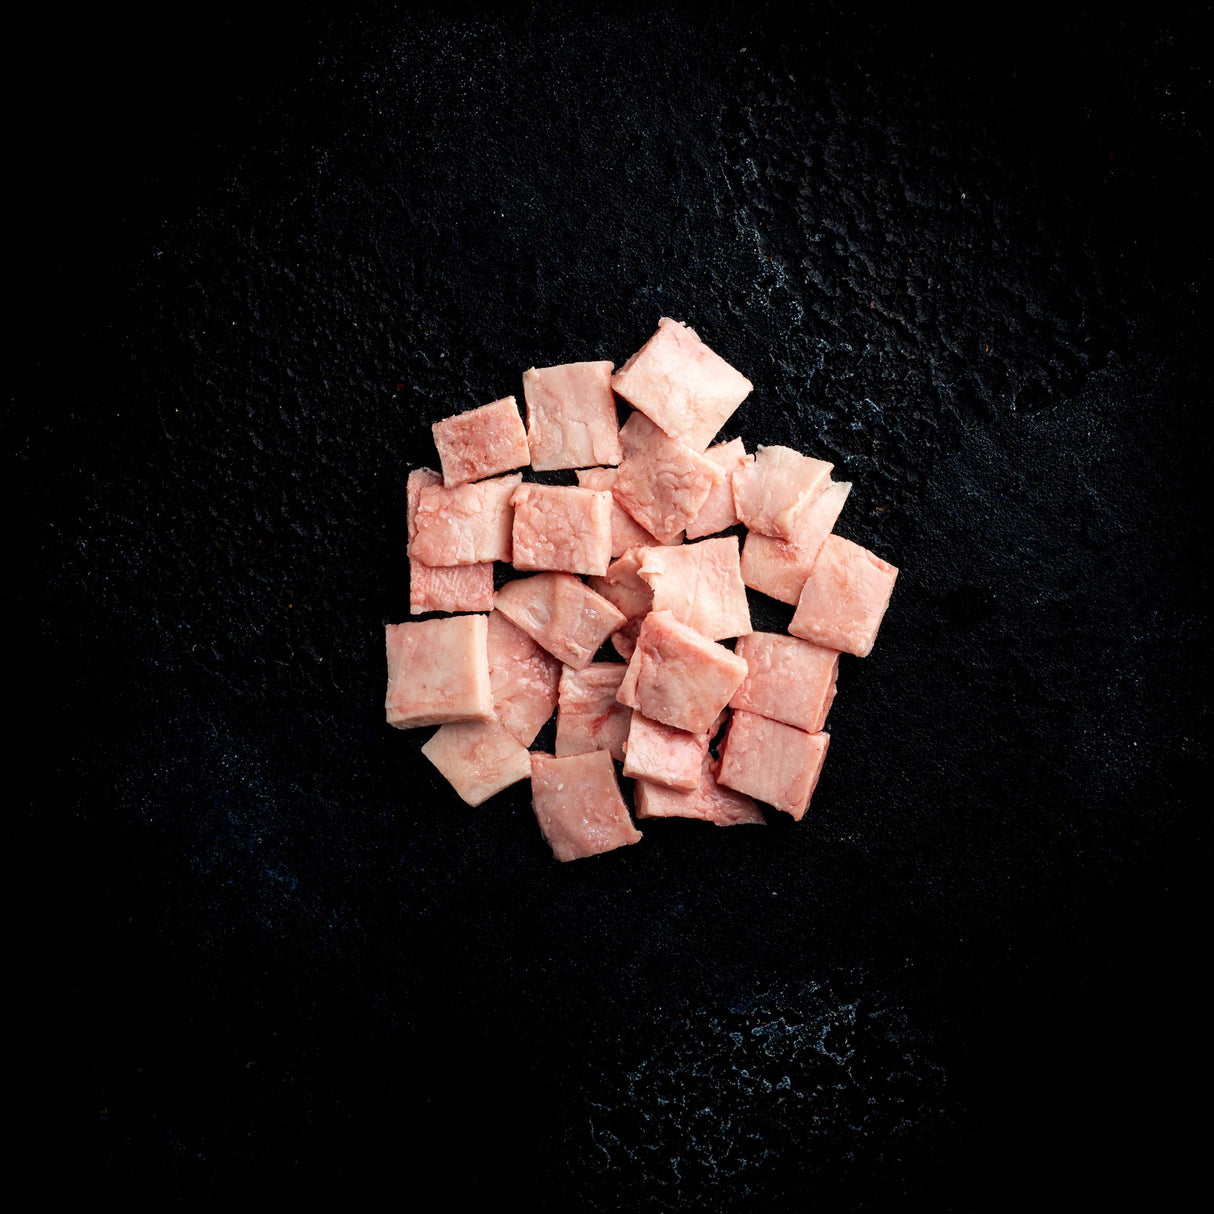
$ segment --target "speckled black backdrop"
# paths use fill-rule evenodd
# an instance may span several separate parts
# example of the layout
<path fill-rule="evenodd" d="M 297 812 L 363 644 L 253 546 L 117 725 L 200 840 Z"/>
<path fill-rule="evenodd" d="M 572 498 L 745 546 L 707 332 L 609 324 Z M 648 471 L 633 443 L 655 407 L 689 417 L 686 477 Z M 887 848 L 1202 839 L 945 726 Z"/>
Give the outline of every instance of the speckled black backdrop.
<path fill-rule="evenodd" d="M 27 1007 L 54 1032 L 24 1040 L 47 1111 L 28 1120 L 62 1166 L 46 1176 L 159 1208 L 340 1194 L 359 1205 L 377 1182 L 417 1207 L 518 1195 L 542 1211 L 999 1209 L 1029 1201 L 1166 1197 L 1199 1148 L 1184 1102 L 1209 1033 L 1193 975 L 1206 833 L 1187 783 L 1205 769 L 1208 516 L 1196 492 L 1209 467 L 1208 191 L 1201 177 L 1208 75 L 1193 14 L 968 13 L 963 27 L 919 12 L 891 24 L 834 7 L 707 6 L 294 8 L 273 20 L 224 4 L 145 23 L 104 13 L 23 43 L 31 84 L 20 111 L 21 185 L 37 213 L 11 236 L 36 273 L 17 282 L 17 377 L 9 423 L 39 576 L 17 658 L 36 652 L 42 678 L 24 717 L 54 743 L 22 803 L 46 834 L 14 861 L 32 874 Z M 855 486 L 839 528 L 903 569 L 875 654 L 844 663 L 825 773 L 808 819 L 753 831 L 659 822 L 637 848 L 558 867 L 534 828 L 524 787 L 470 812 L 382 718 L 382 624 L 407 613 L 402 489 L 409 466 L 432 461 L 431 420 L 514 391 L 527 365 L 630 354 L 666 313 L 690 322 L 757 385 L 728 431 L 829 457 Z"/>

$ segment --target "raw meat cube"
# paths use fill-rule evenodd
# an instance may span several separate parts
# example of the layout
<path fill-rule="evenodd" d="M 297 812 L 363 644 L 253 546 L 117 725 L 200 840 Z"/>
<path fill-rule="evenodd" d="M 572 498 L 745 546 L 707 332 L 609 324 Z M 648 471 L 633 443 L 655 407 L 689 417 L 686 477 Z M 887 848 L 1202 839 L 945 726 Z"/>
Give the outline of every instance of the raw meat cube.
<path fill-rule="evenodd" d="M 613 561 L 630 548 L 641 546 L 657 545 L 658 541 L 615 502 L 613 495 L 611 510 L 611 554 Z M 618 473 L 616 467 L 583 469 L 576 472 L 579 486 L 594 490 L 611 492 Z"/>
<path fill-rule="evenodd" d="M 628 735 L 631 710 L 617 701 L 616 694 L 627 667 L 622 663 L 592 663 L 580 670 L 565 667 L 560 678 L 555 750 L 558 756 L 585 753 L 596 750 L 607 750 L 614 759 L 623 761 L 624 743 Z"/>
<path fill-rule="evenodd" d="M 802 518 L 793 540 L 784 540 L 748 531 L 741 555 L 741 573 L 745 585 L 782 602 L 795 605 L 821 548 L 832 529 L 851 489 L 851 483 L 830 481 L 816 497 Z"/>
<path fill-rule="evenodd" d="M 752 462 L 754 457 L 746 453 L 741 437 L 709 448 L 704 452 L 705 456 L 718 464 L 725 470 L 727 477 L 722 484 L 713 489 L 701 510 L 686 531 L 687 539 L 696 539 L 723 531 L 737 524 L 739 520 L 736 512 L 732 489 L 732 476 L 737 469 Z"/>
<path fill-rule="evenodd" d="M 530 483 L 519 486 L 513 496 L 513 564 L 520 570 L 553 570 L 579 574 L 604 575 L 611 558 L 611 497 L 610 493 L 571 486 L 557 486 Z"/>
<path fill-rule="evenodd" d="M 445 487 L 451 488 L 526 466 L 530 459 L 526 435 L 514 396 L 511 396 L 433 423 L 432 430 L 441 463 Z"/>
<path fill-rule="evenodd" d="M 759 446 L 753 463 L 740 467 L 733 475 L 732 482 L 735 505 L 739 520 L 752 530 L 787 540 L 795 538 L 804 517 L 814 499 L 829 482 L 833 465 L 801 454 L 790 448 L 779 446 Z"/>
<path fill-rule="evenodd" d="M 584 754 L 558 757 L 533 751 L 531 758 L 533 808 L 539 825 L 557 860 L 567 861 L 613 850 L 639 841 L 643 835 L 634 827 L 620 792 L 611 757 L 605 749 Z"/>
<path fill-rule="evenodd" d="M 751 630 L 750 614 L 740 570 L 739 544 L 736 535 L 675 547 L 644 548 L 640 550 L 641 561 L 638 574 L 653 590 L 653 611 L 671 611 L 679 620 L 714 640 L 743 635 Z"/>
<path fill-rule="evenodd" d="M 410 614 L 418 614 L 433 611 L 465 612 L 484 612 L 491 609 L 493 597 L 493 562 L 451 567 L 431 567 L 409 555 Z M 429 469 L 419 469 L 409 473 L 407 480 L 407 553 L 411 552 L 416 528 L 415 518 L 418 495 L 423 487 L 441 484 L 441 476 Z"/>
<path fill-rule="evenodd" d="M 653 337 L 615 373 L 611 383 L 616 392 L 668 433 L 701 452 L 754 387 L 749 380 L 703 343 L 694 330 L 682 323 L 663 316 Z"/>
<path fill-rule="evenodd" d="M 438 769 L 467 804 L 477 806 L 505 788 L 530 776 L 530 757 L 528 751 L 497 721 L 444 724 L 421 749 L 421 753 Z"/>
<path fill-rule="evenodd" d="M 495 607 L 513 623 L 566 665 L 582 670 L 609 635 L 625 623 L 625 617 L 611 603 L 570 574 L 557 572 L 540 574 L 506 583 L 495 596 Z"/>
<path fill-rule="evenodd" d="M 731 708 L 746 710 L 812 733 L 822 729 L 835 695 L 839 653 L 790 636 L 763 632 L 753 632 L 738 639 L 735 652 L 747 662 L 748 675 L 730 702 Z"/>
<path fill-rule="evenodd" d="M 681 442 L 666 435 L 642 414 L 634 412 L 621 432 L 624 454 L 613 489 L 614 498 L 631 517 L 663 543 L 671 541 L 696 518 L 713 489 L 726 481 L 727 475 L 721 466 Z"/>
<path fill-rule="evenodd" d="M 697 788 L 700 782 L 701 766 L 708 749 L 709 734 L 691 734 L 649 719 L 633 711 L 625 749 L 623 772 L 625 776 L 641 779 L 671 788 L 689 790 Z"/>
<path fill-rule="evenodd" d="M 669 611 L 655 611 L 644 617 L 636 647 L 618 694 L 619 701 L 653 719 L 691 733 L 706 733 L 746 676 L 746 661 L 681 622 Z"/>
<path fill-rule="evenodd" d="M 496 609 L 488 617 L 488 662 L 493 702 L 497 719 L 524 748 L 531 745 L 540 729 L 551 716 L 557 703 L 562 664 Z"/>
<path fill-rule="evenodd" d="M 618 464 L 621 457 L 617 412 L 611 385 L 611 375 L 614 364 L 608 361 L 574 363 L 528 370 L 522 376 L 527 409 L 527 435 L 532 467 L 538 471 Z"/>
<path fill-rule="evenodd" d="M 640 565 L 641 554 L 639 549 L 629 549 L 609 566 L 606 577 L 589 579 L 590 588 L 608 599 L 624 614 L 627 622 L 611 636 L 612 644 L 625 659 L 630 659 L 634 651 L 641 620 L 652 608 L 653 595 L 647 583 L 640 578 L 637 571 Z"/>
<path fill-rule="evenodd" d="M 414 520 L 415 526 L 411 556 L 433 566 L 459 566 L 510 559 L 513 509 L 509 501 L 522 480 L 520 473 L 448 489 L 441 485 L 425 486 L 419 490 Z"/>
<path fill-rule="evenodd" d="M 672 789 L 648 780 L 638 780 L 634 786 L 637 818 L 684 817 L 708 821 L 720 826 L 747 824 L 765 824 L 765 819 L 760 809 L 749 797 L 721 785 L 717 781 L 718 764 L 706 752 L 702 759 L 699 783 L 695 789 L 688 791 Z"/>
<path fill-rule="evenodd" d="M 487 616 L 470 615 L 386 625 L 388 680 L 385 704 L 387 723 L 401 729 L 437 724 L 494 718 L 487 659 Z"/>
<path fill-rule="evenodd" d="M 804 815 L 820 774 L 830 735 L 820 732 L 812 734 L 750 712 L 734 711 L 722 750 L 718 779 L 721 784 L 771 805 L 799 820 Z"/>
<path fill-rule="evenodd" d="M 825 647 L 864 657 L 870 653 L 891 595 L 898 569 L 861 546 L 834 534 L 827 537 L 802 591 L 789 631 L 793 635 Z"/>

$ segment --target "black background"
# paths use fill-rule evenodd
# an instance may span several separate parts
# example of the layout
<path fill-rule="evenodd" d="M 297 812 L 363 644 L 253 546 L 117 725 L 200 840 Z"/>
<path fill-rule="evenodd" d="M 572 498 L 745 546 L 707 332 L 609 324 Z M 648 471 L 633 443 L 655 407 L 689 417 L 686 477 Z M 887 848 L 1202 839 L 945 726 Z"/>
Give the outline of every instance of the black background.
<path fill-rule="evenodd" d="M 1206 770 L 1207 517 L 1197 491 L 1208 470 L 1207 62 L 1193 11 L 1149 8 L 1128 19 L 1058 10 L 881 19 L 839 6 L 606 6 L 294 7 L 280 16 L 222 3 L 154 19 L 56 14 L 16 39 L 13 378 L 9 430 L 36 576 L 16 591 L 31 626 L 14 637 L 15 669 L 34 659 L 12 762 L 34 840 L 18 850 L 20 1054 L 33 1080 L 23 1119 L 47 1182 L 156 1206 L 364 1195 L 385 1182 L 406 1202 L 516 1195 L 551 1210 L 999 1209 L 1038 1200 L 1166 1201 L 1204 1146 L 1189 1105 L 1208 1056 L 1199 921 L 1209 851 L 1193 783 Z M 527 365 L 630 355 L 665 313 L 687 321 L 757 385 L 726 434 L 805 448 L 856 484 L 838 528 L 903 570 L 874 655 L 844 662 L 825 773 L 808 818 L 752 831 L 658 822 L 637 848 L 556 866 L 534 826 L 524 785 L 470 812 L 383 717 L 382 623 L 407 616 L 402 489 L 409 467 L 433 462 L 429 422 L 513 391 Z"/>

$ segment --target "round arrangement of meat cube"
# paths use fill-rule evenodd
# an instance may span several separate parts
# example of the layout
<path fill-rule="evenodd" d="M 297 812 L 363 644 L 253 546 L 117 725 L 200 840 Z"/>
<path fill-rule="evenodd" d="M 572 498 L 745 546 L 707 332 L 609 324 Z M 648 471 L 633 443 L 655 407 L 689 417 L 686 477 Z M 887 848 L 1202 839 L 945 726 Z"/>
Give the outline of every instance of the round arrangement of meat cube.
<path fill-rule="evenodd" d="M 406 491 L 410 614 L 446 613 L 387 626 L 387 723 L 399 729 L 439 726 L 420 749 L 465 803 L 474 806 L 528 778 L 537 825 L 558 861 L 586 858 L 642 840 L 634 818 L 687 817 L 723 826 L 766 823 L 761 804 L 800 820 L 808 810 L 830 742 L 824 725 L 835 695 L 841 653 L 864 658 L 872 649 L 899 571 L 873 553 L 833 532 L 852 485 L 832 479 L 832 464 L 784 446 L 759 446 L 750 454 L 741 438 L 709 445 L 752 390 L 752 384 L 681 322 L 662 317 L 655 333 L 617 372 L 607 360 L 528 369 L 522 376 L 526 426 L 512 395 L 444 419 L 432 426 L 441 473 L 421 467 L 408 474 Z M 796 607 L 786 635 L 752 630 L 747 589 Z M 577 485 L 556 485 L 524 479 L 526 470 L 574 472 Z M 555 754 L 530 749 L 555 710 Z M 494 562 L 509 564 L 519 575 L 494 592 Z M 633 790 L 632 810 L 623 796 L 617 764 Z M 621 428 L 616 398 L 633 410 Z M 606 644 L 621 660 L 595 660 Z"/>

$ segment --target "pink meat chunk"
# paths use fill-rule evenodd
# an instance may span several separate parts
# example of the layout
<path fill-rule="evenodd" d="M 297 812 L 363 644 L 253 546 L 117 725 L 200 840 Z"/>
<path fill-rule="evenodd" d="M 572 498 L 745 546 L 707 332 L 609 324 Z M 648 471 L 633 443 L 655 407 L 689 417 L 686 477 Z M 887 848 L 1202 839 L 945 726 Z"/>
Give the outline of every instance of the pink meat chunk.
<path fill-rule="evenodd" d="M 642 414 L 634 412 L 621 432 L 624 454 L 613 489 L 614 498 L 630 516 L 663 544 L 673 541 L 699 514 L 713 489 L 726 482 L 727 474 L 721 466 L 681 442 L 666 435 Z"/>
<path fill-rule="evenodd" d="M 718 765 L 706 752 L 702 759 L 698 786 L 690 791 L 673 789 L 649 780 L 637 780 L 635 787 L 636 817 L 645 819 L 673 817 L 683 817 L 707 821 L 720 826 L 766 823 L 763 813 L 751 798 L 717 783 Z"/>
<path fill-rule="evenodd" d="M 513 564 L 519 570 L 552 570 L 578 574 L 604 575 L 611 560 L 611 518 L 612 498 L 609 493 L 571 486 L 557 486 L 529 483 L 519 486 L 513 496 Z"/>
<path fill-rule="evenodd" d="M 618 505 L 613 496 L 611 510 L 611 554 L 613 561 L 632 547 L 657 545 L 658 541 Z M 588 489 L 611 492 L 618 473 L 616 467 L 583 469 L 576 472 L 579 486 Z"/>
<path fill-rule="evenodd" d="M 440 485 L 420 487 L 414 519 L 415 525 L 411 556 L 431 566 L 461 566 L 511 559 L 513 510 L 510 498 L 521 483 L 521 475 L 516 474 L 448 489 Z"/>
<path fill-rule="evenodd" d="M 744 584 L 784 603 L 795 605 L 822 546 L 834 526 L 851 489 L 851 483 L 830 481 L 817 496 L 802 518 L 794 540 L 783 540 L 752 531 L 747 534 L 741 557 L 741 571 Z"/>
<path fill-rule="evenodd" d="M 618 694 L 619 700 L 652 719 L 691 733 L 706 733 L 746 676 L 746 661 L 683 623 L 668 611 L 655 611 L 644 617 L 636 647 Z"/>
<path fill-rule="evenodd" d="M 487 645 L 491 691 L 497 719 L 522 746 L 529 747 L 556 707 L 562 664 L 502 614 L 496 610 L 489 613 Z"/>
<path fill-rule="evenodd" d="M 617 393 L 669 434 L 701 452 L 753 388 L 751 382 L 701 341 L 694 329 L 663 316 L 654 335 L 615 374 L 611 383 Z"/>
<path fill-rule="evenodd" d="M 626 741 L 623 771 L 624 776 L 648 781 L 671 788 L 686 790 L 696 789 L 700 782 L 701 766 L 708 749 L 709 738 L 707 734 L 691 734 L 649 719 L 633 711 Z"/>
<path fill-rule="evenodd" d="M 421 749 L 421 753 L 435 766 L 468 805 L 477 806 L 507 787 L 530 776 L 530 753 L 497 721 L 444 724 Z"/>
<path fill-rule="evenodd" d="M 802 590 L 789 632 L 815 644 L 863 657 L 870 653 L 890 599 L 898 569 L 861 546 L 832 533 L 826 540 Z"/>
<path fill-rule="evenodd" d="M 642 548 L 639 575 L 653 590 L 653 611 L 671 611 L 676 618 L 713 640 L 743 635 L 751 630 L 749 608 L 741 575 L 739 545 L 736 535 L 674 547 Z"/>
<path fill-rule="evenodd" d="M 510 582 L 499 590 L 495 598 L 495 607 L 513 623 L 566 665 L 579 669 L 585 667 L 610 634 L 625 623 L 624 615 L 613 605 L 569 573 L 544 573 Z"/>
<path fill-rule="evenodd" d="M 487 616 L 471 615 L 386 625 L 388 681 L 385 705 L 387 723 L 401 729 L 472 720 L 492 720 L 494 716 L 487 657 Z"/>
<path fill-rule="evenodd" d="M 536 752 L 531 753 L 532 803 L 539 826 L 556 859 L 563 862 L 606 852 L 640 841 L 642 835 L 634 826 L 619 788 L 610 754 L 605 749 L 584 754 L 565 756 L 551 756 Z"/>
<path fill-rule="evenodd" d="M 747 662 L 748 675 L 730 702 L 730 707 L 758 714 L 811 733 L 822 729 L 835 695 L 839 653 L 790 636 L 763 632 L 753 632 L 739 639 L 735 652 Z"/>
<path fill-rule="evenodd" d="M 510 396 L 434 423 L 432 429 L 441 464 L 445 487 L 451 488 L 526 466 L 530 458 L 526 433 L 514 397 Z"/>
<path fill-rule="evenodd" d="M 735 711 L 731 718 L 722 753 L 718 779 L 721 784 L 773 806 L 799 820 L 803 817 L 818 780 L 831 735 L 820 732 L 812 734 L 749 712 Z"/>
<path fill-rule="evenodd" d="M 429 566 L 409 555 L 410 614 L 419 614 L 432 611 L 463 612 L 484 612 L 491 609 L 493 597 L 493 562 L 444 568 Z M 409 473 L 407 480 L 407 514 L 408 552 L 412 552 L 417 501 L 422 487 L 441 484 L 441 477 L 430 469 L 419 469 Z"/>
<path fill-rule="evenodd" d="M 639 577 L 640 549 L 629 549 L 609 566 L 606 578 L 590 577 L 587 582 L 593 590 L 609 600 L 624 614 L 627 622 L 610 635 L 613 646 L 626 660 L 631 658 L 642 619 L 652 608 L 653 596 L 648 584 Z"/>
<path fill-rule="evenodd" d="M 527 409 L 527 437 L 533 469 L 540 471 L 618 464 L 621 456 L 617 415 L 611 384 L 612 362 L 596 361 L 528 369 L 522 376 Z"/>
<path fill-rule="evenodd" d="M 614 759 L 622 761 L 632 710 L 617 701 L 616 694 L 627 667 L 622 663 L 592 663 L 580 670 L 565 668 L 560 678 L 555 750 L 558 756 L 577 754 L 598 750 L 607 750 Z"/>
<path fill-rule="evenodd" d="M 727 479 L 712 490 L 696 518 L 687 526 L 686 535 L 688 540 L 700 538 L 726 530 L 739 522 L 734 501 L 732 487 L 732 476 L 739 468 L 752 462 L 754 457 L 746 453 L 742 439 L 738 438 L 709 448 L 703 453 L 725 470 Z"/>
<path fill-rule="evenodd" d="M 778 446 L 759 446 L 753 463 L 741 467 L 733 474 L 732 482 L 735 505 L 739 520 L 753 531 L 787 540 L 794 539 L 814 499 L 829 482 L 833 465 L 801 454 L 790 448 Z"/>

